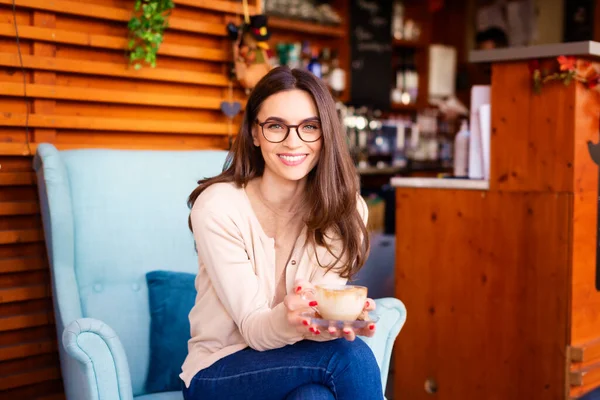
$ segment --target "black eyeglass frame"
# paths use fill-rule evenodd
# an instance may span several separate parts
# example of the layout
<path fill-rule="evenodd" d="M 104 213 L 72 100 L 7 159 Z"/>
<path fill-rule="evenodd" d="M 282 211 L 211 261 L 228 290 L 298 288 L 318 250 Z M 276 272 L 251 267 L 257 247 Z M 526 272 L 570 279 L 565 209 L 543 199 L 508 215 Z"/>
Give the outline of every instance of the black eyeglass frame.
<path fill-rule="evenodd" d="M 303 142 L 308 143 L 314 143 L 322 138 L 322 130 L 320 133 L 319 137 L 314 140 L 310 141 L 304 139 L 299 131 L 299 127 L 306 124 L 313 122 L 317 122 L 320 126 L 321 124 L 319 120 L 311 120 L 305 121 L 300 124 L 296 125 L 288 125 L 280 121 L 276 120 L 267 120 L 261 123 L 257 118 L 254 122 L 261 127 L 261 131 L 263 136 L 268 142 L 273 143 L 280 143 L 286 140 L 290 133 L 294 127 L 298 136 Z M 278 141 L 273 141 L 268 139 L 264 132 L 264 125 L 268 123 L 277 123 L 287 127 L 287 131 L 282 140 Z"/>

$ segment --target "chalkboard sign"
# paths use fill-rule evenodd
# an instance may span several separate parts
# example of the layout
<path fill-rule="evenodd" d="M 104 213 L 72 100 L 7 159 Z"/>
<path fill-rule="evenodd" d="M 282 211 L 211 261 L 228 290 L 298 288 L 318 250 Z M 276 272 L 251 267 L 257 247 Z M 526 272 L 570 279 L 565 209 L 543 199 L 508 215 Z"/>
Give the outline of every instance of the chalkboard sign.
<path fill-rule="evenodd" d="M 383 110 L 389 110 L 391 89 L 393 84 L 391 19 L 392 15 L 392 0 L 350 0 L 350 7 L 351 65 L 351 104 L 357 106 L 368 106 Z"/>

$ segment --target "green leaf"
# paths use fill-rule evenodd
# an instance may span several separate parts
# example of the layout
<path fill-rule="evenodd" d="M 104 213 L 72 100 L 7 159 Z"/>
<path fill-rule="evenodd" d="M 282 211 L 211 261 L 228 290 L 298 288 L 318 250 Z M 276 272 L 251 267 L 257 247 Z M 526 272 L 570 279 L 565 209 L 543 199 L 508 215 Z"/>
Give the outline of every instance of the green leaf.
<path fill-rule="evenodd" d="M 129 36 L 128 46 L 130 51 L 129 55 L 130 63 L 133 63 L 136 69 L 142 68 L 142 61 L 155 68 L 158 50 L 164 39 L 164 32 L 168 26 L 168 17 L 175 5 L 173 0 L 135 0 L 134 7 L 134 11 L 138 14 L 131 18 L 128 24 Z"/>
<path fill-rule="evenodd" d="M 570 73 L 569 75 L 568 73 L 563 82 L 565 86 L 568 86 L 571 82 L 573 79 L 573 74 Z"/>

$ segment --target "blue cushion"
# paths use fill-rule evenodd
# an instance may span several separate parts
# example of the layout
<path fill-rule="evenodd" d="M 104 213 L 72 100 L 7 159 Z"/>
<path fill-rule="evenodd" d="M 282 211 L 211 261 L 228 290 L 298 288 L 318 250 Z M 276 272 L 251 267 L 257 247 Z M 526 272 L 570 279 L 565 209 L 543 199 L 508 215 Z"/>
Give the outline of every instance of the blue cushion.
<path fill-rule="evenodd" d="M 194 284 L 195 275 L 190 273 L 167 271 L 151 271 L 146 274 L 149 298 L 150 316 L 150 359 L 148 373 L 146 381 L 146 393 L 152 393 L 182 390 L 182 382 L 179 377 L 182 365 L 187 354 L 187 343 L 190 338 L 190 327 L 188 315 L 195 302 L 196 290 Z"/>

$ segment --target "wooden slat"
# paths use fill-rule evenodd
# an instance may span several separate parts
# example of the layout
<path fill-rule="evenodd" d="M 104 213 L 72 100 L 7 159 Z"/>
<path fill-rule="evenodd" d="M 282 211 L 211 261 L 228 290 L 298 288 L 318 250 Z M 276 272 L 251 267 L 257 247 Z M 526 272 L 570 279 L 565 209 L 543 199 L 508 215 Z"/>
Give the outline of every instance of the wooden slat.
<path fill-rule="evenodd" d="M 18 258 L 8 258 L 0 259 L 0 273 L 23 272 L 35 271 L 40 270 L 44 270 L 48 268 L 46 260 L 44 258 L 36 257 L 24 257 Z"/>
<path fill-rule="evenodd" d="M 30 115 L 28 123 L 30 127 L 36 127 L 62 129 L 73 129 L 115 131 L 140 132 L 168 133 L 189 134 L 193 135 L 200 134 L 205 134 L 226 135 L 228 131 L 225 123 L 213 123 L 159 120 L 146 120 L 115 118 L 87 117 L 71 116 L 58 116 Z M 8 115 L 0 115 L 0 126 L 25 126 L 26 120 L 26 116 L 21 114 L 10 114 Z"/>
<path fill-rule="evenodd" d="M 337 37 L 342 37 L 347 36 L 347 33 L 343 27 L 327 26 L 309 22 L 288 19 L 277 17 L 269 17 L 268 24 L 270 28 L 284 30 L 288 30 L 313 35 Z"/>
<path fill-rule="evenodd" d="M 128 22 L 132 16 L 132 9 L 116 8 L 81 2 L 62 0 L 16 0 L 16 6 L 21 7 L 49 11 L 64 14 L 114 21 Z M 185 31 L 217 36 L 226 36 L 226 28 L 221 24 L 171 17 L 169 17 L 169 29 Z M 13 0 L 0 0 L 0 4 L 11 5 Z"/>
<path fill-rule="evenodd" d="M 28 243 L 33 242 L 43 241 L 44 237 L 42 231 L 37 229 L 29 229 L 25 230 L 4 230 L 0 231 L 0 244 Z"/>
<path fill-rule="evenodd" d="M 198 144 L 176 143 L 168 144 L 162 143 L 158 144 L 152 143 L 117 143 L 113 144 L 99 143 L 53 143 L 58 150 L 95 149 L 102 149 L 111 148 L 125 150 L 199 150 Z M 0 143 L 0 155 L 11 155 L 30 156 L 35 154 L 38 144 L 34 143 L 30 144 L 31 152 L 24 143 Z M 219 134 L 221 141 L 216 144 L 212 142 L 207 142 L 207 144 L 202 146 L 202 149 L 211 149 L 220 150 L 227 149 L 227 138 Z M 3 174 L 0 174 L 0 187 L 2 184 L 2 178 Z"/>
<path fill-rule="evenodd" d="M 175 5 L 183 5 L 196 8 L 206 9 L 214 11 L 218 11 L 226 13 L 242 14 L 244 13 L 242 2 L 236 2 L 220 0 L 175 0 Z M 252 14 L 256 13 L 256 7 L 252 5 L 249 5 L 248 8 L 249 13 Z"/>
<path fill-rule="evenodd" d="M 49 297 L 52 294 L 48 285 L 43 284 L 41 285 L 35 285 L 19 287 L 4 289 L 0 289 L 0 303 L 6 303 L 22 301 L 29 300 L 41 299 Z"/>
<path fill-rule="evenodd" d="M 39 206 L 37 202 L 0 202 L 0 216 L 11 215 L 30 215 L 39 213 Z"/>
<path fill-rule="evenodd" d="M 28 185 L 35 184 L 36 180 L 35 173 L 31 172 L 13 172 L 1 173 L 0 171 L 0 186 L 9 186 Z"/>
<path fill-rule="evenodd" d="M 124 64 L 67 59 L 59 59 L 57 58 L 22 55 L 24 68 L 31 69 L 92 75 L 111 76 L 121 77 L 133 79 L 142 79 L 160 81 L 186 83 L 202 85 L 223 87 L 229 85 L 225 75 L 192 71 L 156 68 L 143 68 L 137 71 Z M 5 53 L 0 53 L 0 66 L 20 68 L 20 61 L 17 54 Z"/>
<path fill-rule="evenodd" d="M 0 318 L 0 331 L 6 331 L 26 328 L 44 325 L 53 324 L 53 314 L 49 312 L 43 312 L 39 313 L 36 313 Z"/>
<path fill-rule="evenodd" d="M 157 93 L 148 93 L 128 91 L 72 87 L 31 84 L 27 86 L 27 96 L 33 98 L 40 98 L 94 102 L 171 107 L 197 109 L 219 110 L 221 105 L 222 99 L 213 97 L 189 96 L 181 95 L 172 95 Z M 18 97 L 23 95 L 23 85 L 19 83 L 3 83 L 0 87 L 0 96 L 5 96 Z M 242 102 L 243 100 L 235 99 Z"/>
<path fill-rule="evenodd" d="M 30 26 L 19 26 L 19 38 L 43 41 L 47 42 L 69 44 L 95 48 L 109 49 L 122 51 L 127 48 L 127 38 L 92 34 L 81 32 Z M 182 58 L 215 61 L 227 61 L 229 57 L 227 52 L 220 49 L 206 48 L 168 43 L 164 43 L 160 46 L 159 55 L 164 55 Z M 0 23 L 0 36 L 9 37 L 15 37 L 14 24 Z"/>
<path fill-rule="evenodd" d="M 19 345 L 3 347 L 0 353 L 0 361 L 10 360 L 28 357 L 43 354 L 51 353 L 57 351 L 57 343 L 53 340 L 47 340 L 43 341 L 30 343 L 24 343 Z"/>
<path fill-rule="evenodd" d="M 47 368 L 37 370 L 33 370 L 28 372 L 0 377 L 0 390 L 5 390 L 47 381 L 58 379 L 60 378 L 60 370 L 58 366 Z"/>
<path fill-rule="evenodd" d="M 35 152 L 34 145 L 30 143 L 29 146 L 25 143 L 20 143 L 0 142 L 0 156 L 30 156 Z"/>

